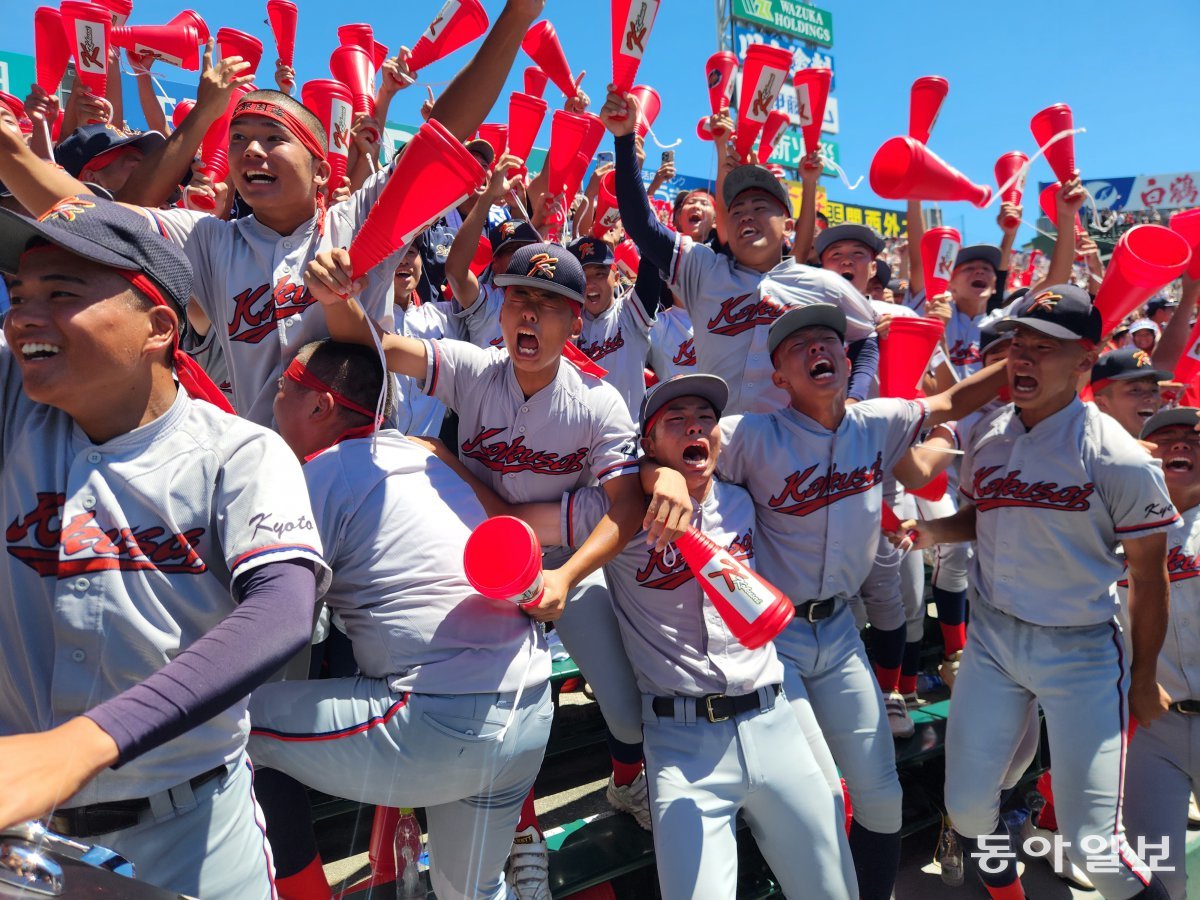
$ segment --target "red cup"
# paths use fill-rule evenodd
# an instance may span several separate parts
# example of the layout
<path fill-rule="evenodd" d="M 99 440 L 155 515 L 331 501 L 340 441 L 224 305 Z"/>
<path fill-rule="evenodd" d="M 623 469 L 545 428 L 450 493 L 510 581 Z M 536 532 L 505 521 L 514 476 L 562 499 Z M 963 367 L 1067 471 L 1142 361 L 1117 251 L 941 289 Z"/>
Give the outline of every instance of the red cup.
<path fill-rule="evenodd" d="M 759 43 L 748 46 L 743 67 L 739 103 L 735 149 L 740 159 L 744 159 L 748 156 L 771 111 L 774 107 L 779 94 L 788 77 L 794 56 L 791 51 Z"/>
<path fill-rule="evenodd" d="M 1169 225 L 1170 229 L 1181 235 L 1188 243 L 1192 250 L 1192 261 L 1187 270 L 1190 278 L 1200 279 L 1200 209 L 1193 209 L 1172 215 Z"/>
<path fill-rule="evenodd" d="M 661 108 L 661 99 L 658 93 L 651 87 L 644 85 L 636 85 L 628 93 L 632 94 L 637 100 L 640 108 L 639 116 L 635 128 L 636 133 L 644 139 L 647 133 L 656 120 Z"/>
<path fill-rule="evenodd" d="M 510 602 L 524 608 L 534 608 L 541 602 L 544 591 L 540 543 L 532 529 L 524 522 L 511 516 L 498 516 L 486 520 L 473 531 L 464 548 L 463 562 L 466 579 L 478 593 L 493 600 Z"/>
<path fill-rule="evenodd" d="M 76 68 L 76 78 L 96 96 L 105 98 L 107 86 L 107 65 L 112 13 L 104 7 L 79 0 L 63 0 L 60 6 L 61 19 Z"/>
<path fill-rule="evenodd" d="M 239 56 L 250 63 L 250 69 L 242 71 L 241 75 L 255 75 L 263 54 L 263 44 L 257 38 L 244 32 L 230 28 L 220 28 L 216 33 L 217 47 L 216 58 L 221 59 L 232 56 Z"/>
<path fill-rule="evenodd" d="M 892 319 L 886 336 L 880 343 L 879 379 L 880 383 L 880 396 L 907 399 L 916 399 L 919 382 L 927 369 L 930 360 L 944 331 L 944 325 L 941 320 L 923 317 L 896 316 Z"/>
<path fill-rule="evenodd" d="M 68 40 L 59 10 L 49 7 L 39 7 L 34 14 L 35 33 L 36 83 L 51 95 L 57 91 L 71 56 L 71 44 Z"/>
<path fill-rule="evenodd" d="M 1102 334 L 1110 334 L 1128 314 L 1141 305 L 1153 294 L 1182 274 L 1188 267 L 1192 254 L 1188 241 L 1177 232 L 1162 226 L 1148 224 L 1135 226 L 1123 234 L 1116 244 L 1094 302 L 1103 319 Z"/>
<path fill-rule="evenodd" d="M 997 189 L 1003 188 L 1028 161 L 1028 156 L 1020 151 L 1011 151 L 1000 156 L 994 165 L 994 173 L 997 183 Z M 1003 192 L 1000 197 L 1003 202 L 1020 205 L 1025 183 L 1025 177 L 1023 176 Z M 1020 224 L 1020 220 L 1014 216 L 1006 216 L 1003 224 L 1005 228 L 1013 228 Z"/>
<path fill-rule="evenodd" d="M 442 58 L 483 35 L 489 27 L 489 18 L 478 0 L 448 0 L 415 44 L 407 61 L 410 70 L 415 72 Z"/>
<path fill-rule="evenodd" d="M 543 96 L 548 79 L 547 75 L 536 65 L 525 68 L 523 75 L 524 93 L 539 98 Z"/>
<path fill-rule="evenodd" d="M 1045 148 L 1045 156 L 1058 181 L 1064 183 L 1072 178 L 1076 168 L 1073 136 L 1068 136 L 1047 147 L 1048 143 L 1057 133 L 1073 129 L 1073 119 L 1071 109 L 1065 104 L 1059 103 L 1042 110 L 1033 116 L 1030 123 L 1031 131 L 1040 148 Z"/>
<path fill-rule="evenodd" d="M 298 20 L 298 10 L 295 3 L 290 0 L 267 0 L 267 11 L 270 24 L 276 43 L 278 58 L 287 66 L 291 67 L 294 62 L 295 39 Z"/>
<path fill-rule="evenodd" d="M 956 229 L 944 226 L 928 229 L 922 237 L 920 245 L 922 260 L 926 297 L 931 298 L 944 292 L 952 275 L 958 253 L 961 248 L 961 235 Z"/>
<path fill-rule="evenodd" d="M 909 136 L 923 144 L 927 144 L 938 114 L 949 89 L 948 80 L 939 76 L 924 76 L 915 80 L 910 90 L 910 103 Z"/>
<path fill-rule="evenodd" d="M 568 99 L 576 95 L 577 89 L 553 24 L 546 19 L 533 25 L 526 34 L 522 42 L 522 47 L 538 66 Z"/>
<path fill-rule="evenodd" d="M 515 92 L 510 96 L 509 107 L 508 138 L 508 152 L 522 159 L 527 160 L 542 124 L 548 107 L 547 102 L 539 96 Z"/>
<path fill-rule="evenodd" d="M 651 32 L 661 0 L 613 0 L 611 8 L 612 36 L 613 83 L 618 94 L 628 92 L 633 85 L 645 51 L 645 46 Z"/>
<path fill-rule="evenodd" d="M 942 160 L 923 144 L 909 137 L 898 136 L 888 140 L 877 151 L 870 167 L 869 179 L 872 190 L 882 198 L 900 200 L 966 200 L 981 208 L 987 205 L 993 195 L 990 187 L 973 183 L 964 175 Z"/>
<path fill-rule="evenodd" d="M 627 237 L 614 247 L 614 256 L 616 264 L 625 271 L 628 277 L 636 277 L 640 264 L 640 254 L 634 242 Z"/>
<path fill-rule="evenodd" d="M 799 109 L 805 152 L 811 153 L 819 149 L 820 135 L 833 72 L 827 68 L 808 68 L 797 73 L 794 79 L 794 86 Z"/>
<path fill-rule="evenodd" d="M 186 117 L 195 106 L 195 101 L 188 99 L 182 99 L 176 103 L 172 112 L 172 124 L 174 129 L 178 130 Z"/>
<path fill-rule="evenodd" d="M 353 119 L 353 94 L 342 82 L 330 79 L 318 79 L 304 83 L 301 89 L 301 102 L 318 117 L 326 131 L 327 139 L 327 152 L 331 168 L 330 184 L 335 189 L 340 186 L 348 165 L 348 152 L 350 140 L 350 130 Z"/>

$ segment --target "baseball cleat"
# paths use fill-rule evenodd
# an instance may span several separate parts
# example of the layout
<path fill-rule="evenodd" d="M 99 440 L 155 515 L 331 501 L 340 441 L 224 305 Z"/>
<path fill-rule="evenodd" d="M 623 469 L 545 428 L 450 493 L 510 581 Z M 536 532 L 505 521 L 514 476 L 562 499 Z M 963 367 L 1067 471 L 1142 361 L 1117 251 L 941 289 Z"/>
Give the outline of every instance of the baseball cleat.
<path fill-rule="evenodd" d="M 948 656 L 944 657 L 939 667 L 939 674 L 948 689 L 952 690 L 961 664 L 962 655 L 962 651 L 960 650 Z"/>
<path fill-rule="evenodd" d="M 647 831 L 651 830 L 651 819 L 648 796 L 648 787 L 645 773 L 643 770 L 630 785 L 617 786 L 611 774 L 609 779 L 606 792 L 606 800 L 616 811 L 631 814 L 642 828 Z"/>
<path fill-rule="evenodd" d="M 903 695 L 897 692 L 891 692 L 884 699 L 884 703 L 892 736 L 898 739 L 910 738 L 914 733 L 916 727 L 908 713 L 908 708 Z"/>
<path fill-rule="evenodd" d="M 505 879 L 512 896 L 521 900 L 551 900 L 548 878 L 549 853 L 544 837 L 531 825 L 515 835 L 507 865 Z"/>

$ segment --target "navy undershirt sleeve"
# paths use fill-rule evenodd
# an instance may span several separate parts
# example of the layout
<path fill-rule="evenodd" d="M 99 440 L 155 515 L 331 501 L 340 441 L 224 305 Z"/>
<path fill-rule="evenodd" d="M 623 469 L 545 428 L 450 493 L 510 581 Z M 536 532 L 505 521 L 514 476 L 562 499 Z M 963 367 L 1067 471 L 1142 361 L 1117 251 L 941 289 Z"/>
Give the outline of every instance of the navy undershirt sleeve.
<path fill-rule="evenodd" d="M 861 401 L 867 398 L 878 369 L 879 355 L 878 336 L 872 335 L 868 338 L 848 344 L 848 353 L 852 364 L 848 388 L 848 397 L 856 401 Z"/>
<path fill-rule="evenodd" d="M 657 266 L 647 258 L 643 258 L 639 264 L 635 287 L 636 295 L 642 304 L 648 319 L 654 320 L 657 314 L 661 300 L 664 286 Z"/>
<path fill-rule="evenodd" d="M 618 207 L 626 234 L 633 240 L 643 258 L 648 258 L 661 272 L 669 272 L 675 246 L 676 234 L 661 223 L 651 207 L 640 177 L 640 166 L 637 159 L 634 135 L 615 137 L 615 177 L 617 192 Z"/>

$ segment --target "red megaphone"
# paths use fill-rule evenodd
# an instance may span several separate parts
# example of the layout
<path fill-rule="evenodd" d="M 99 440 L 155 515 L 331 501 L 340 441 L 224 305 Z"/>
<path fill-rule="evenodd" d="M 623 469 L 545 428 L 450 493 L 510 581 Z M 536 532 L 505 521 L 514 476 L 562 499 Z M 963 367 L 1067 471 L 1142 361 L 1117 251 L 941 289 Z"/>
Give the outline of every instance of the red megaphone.
<path fill-rule="evenodd" d="M 222 27 L 216 33 L 217 49 L 217 58 L 222 59 L 233 56 L 238 56 L 250 64 L 249 69 L 244 70 L 239 74 L 252 76 L 256 73 L 263 54 L 263 46 L 261 41 L 251 35 L 235 29 Z"/>
<path fill-rule="evenodd" d="M 524 93 L 539 98 L 543 96 L 548 77 L 541 69 L 536 66 L 526 67 L 523 74 Z"/>
<path fill-rule="evenodd" d="M 546 200 L 549 209 L 548 222 L 556 233 L 561 230 L 570 198 L 566 196 L 568 178 L 577 156 L 591 128 L 591 122 L 583 115 L 558 110 L 553 113 L 551 143 L 546 162 L 547 181 Z"/>
<path fill-rule="evenodd" d="M 739 158 L 744 160 L 751 151 L 771 109 L 775 107 L 776 101 L 790 71 L 794 54 L 788 50 L 757 43 L 748 46 L 743 66 L 735 143 L 735 149 Z"/>
<path fill-rule="evenodd" d="M 508 149 L 509 153 L 523 160 L 527 160 L 548 108 L 546 101 L 540 97 L 514 91 L 509 100 Z"/>
<path fill-rule="evenodd" d="M 355 23 L 338 26 L 337 33 L 340 46 L 357 46 L 364 50 L 373 61 L 374 36 L 372 26 L 366 23 Z"/>
<path fill-rule="evenodd" d="M 193 25 L 180 22 L 154 26 L 114 26 L 110 34 L 112 43 L 134 53 L 153 58 L 190 71 L 198 70 L 200 65 L 199 36 Z"/>
<path fill-rule="evenodd" d="M 940 501 L 947 491 L 948 485 L 948 472 L 944 470 L 936 475 L 926 484 L 919 488 L 909 489 L 909 493 L 916 497 L 932 502 Z"/>
<path fill-rule="evenodd" d="M 182 11 L 169 20 L 169 24 L 188 24 L 194 26 L 202 44 L 206 44 L 211 35 L 208 27 L 205 21 L 198 13 L 193 10 L 188 9 Z"/>
<path fill-rule="evenodd" d="M 897 136 L 885 142 L 876 153 L 871 165 L 869 179 L 872 190 L 880 197 L 897 200 L 966 200 L 978 207 L 985 207 L 993 195 L 990 187 L 973 183 L 921 143 L 910 137 Z"/>
<path fill-rule="evenodd" d="M 566 185 L 566 197 L 571 198 L 578 192 L 581 186 L 583 177 L 606 131 L 603 121 L 597 116 L 590 113 L 581 113 L 588 121 L 588 130 L 578 149 L 574 164 L 569 167 Z"/>
<path fill-rule="evenodd" d="M 620 222 L 620 215 L 616 198 L 615 171 L 609 171 L 600 179 L 593 219 L 592 230 L 593 236 L 603 237 Z"/>
<path fill-rule="evenodd" d="M 326 131 L 328 157 L 332 171 L 329 182 L 332 190 L 340 187 L 347 168 L 351 126 L 353 119 L 353 94 L 342 82 L 330 79 L 317 79 L 305 83 L 301 89 L 301 100 L 304 106 L 315 114 Z"/>
<path fill-rule="evenodd" d="M 522 41 L 522 48 L 568 99 L 574 97 L 578 90 L 555 30 L 553 24 L 546 19 L 531 26 Z"/>
<path fill-rule="evenodd" d="M 172 112 L 172 125 L 175 130 L 178 130 L 187 116 L 195 106 L 195 101 L 188 99 L 182 99 L 176 103 Z"/>
<path fill-rule="evenodd" d="M 536 606 L 541 600 L 544 591 L 540 543 L 532 529 L 522 520 L 508 516 L 497 516 L 486 520 L 473 531 L 464 546 L 463 565 L 467 580 L 478 593 L 490 599 L 509 602 L 528 608 Z"/>
<path fill-rule="evenodd" d="M 631 88 L 628 93 L 632 94 L 637 99 L 640 110 L 635 130 L 640 137 L 644 138 L 656 119 L 661 109 L 661 99 L 658 93 L 652 88 L 646 85 L 638 85 Z"/>
<path fill-rule="evenodd" d="M 497 161 L 504 152 L 508 142 L 508 128 L 507 124 L 484 123 L 479 126 L 478 133 L 478 138 L 484 140 L 493 148 L 494 158 Z"/>
<path fill-rule="evenodd" d="M 114 26 L 124 26 L 133 10 L 133 4 L 132 0 L 96 0 L 97 4 L 109 10 L 111 15 L 111 21 Z"/>
<path fill-rule="evenodd" d="M 1116 244 L 1094 302 L 1103 319 L 1102 334 L 1109 335 L 1130 312 L 1143 304 L 1150 296 L 1182 274 L 1188 267 L 1192 254 L 1188 241 L 1178 233 L 1163 226 L 1147 224 L 1133 227 L 1122 235 Z"/>
<path fill-rule="evenodd" d="M 733 76 L 738 67 L 738 60 L 735 54 L 729 51 L 718 51 L 707 60 L 705 68 L 711 111 L 714 115 L 728 107 L 734 84 Z"/>
<path fill-rule="evenodd" d="M 949 89 L 948 80 L 939 76 L 924 76 L 915 80 L 911 88 L 910 99 L 909 136 L 923 144 L 927 144 L 938 114 Z"/>
<path fill-rule="evenodd" d="M 298 10 L 296 4 L 290 0 L 267 0 L 267 11 L 270 24 L 276 42 L 278 59 L 286 66 L 291 67 L 294 61 L 295 40 L 298 18 Z"/>
<path fill-rule="evenodd" d="M 880 396 L 901 398 L 911 400 L 917 397 L 919 384 L 928 367 L 932 355 L 944 332 L 944 324 L 941 320 L 929 317 L 903 317 L 897 316 L 892 318 L 886 335 L 880 342 L 879 380 L 880 384 Z M 893 328 L 899 324 L 900 329 Z"/>
<path fill-rule="evenodd" d="M 373 117 L 375 112 L 374 77 L 374 66 L 370 54 L 360 46 L 352 44 L 344 44 L 333 51 L 330 60 L 330 69 L 334 79 L 340 81 L 350 89 L 353 99 L 354 114 L 364 114 Z"/>
<path fill-rule="evenodd" d="M 459 140 L 438 121 L 431 119 L 424 123 L 394 163 L 394 171 L 350 245 L 349 251 L 354 278 L 359 278 L 398 249 L 406 245 L 423 229 L 483 185 L 488 173 Z"/>
<path fill-rule="evenodd" d="M 57 91 L 71 56 L 71 44 L 68 40 L 59 10 L 49 7 L 39 7 L 34 13 L 35 35 L 36 83 L 50 95 Z"/>
<path fill-rule="evenodd" d="M 943 226 L 927 230 L 920 241 L 926 297 L 932 298 L 945 291 L 954 268 L 958 253 L 961 248 L 961 235 L 956 229 Z"/>
<path fill-rule="evenodd" d="M 627 93 L 631 88 L 644 55 L 645 47 L 656 17 L 660 0 L 613 0 L 611 8 L 612 36 L 613 82 L 616 93 Z"/>
<path fill-rule="evenodd" d="M 1200 318 L 1193 325 L 1185 346 L 1185 350 L 1176 366 L 1174 373 L 1174 380 L 1184 384 L 1191 384 L 1200 374 Z M 1182 405 L 1196 405 L 1185 401 Z M 1195 253 L 1193 253 L 1193 265 L 1195 265 Z"/>
<path fill-rule="evenodd" d="M 1062 186 L 1060 182 L 1053 182 L 1041 191 L 1039 195 L 1039 205 L 1043 213 L 1055 228 L 1058 229 L 1056 195 Z M 1074 228 L 1076 243 L 1086 236 L 1086 232 L 1082 225 L 1078 211 L 1075 215 Z"/>
<path fill-rule="evenodd" d="M 995 163 L 994 172 L 1002 202 L 1020 205 L 1023 193 L 1025 181 L 1024 174 L 1009 186 L 1009 183 L 1017 173 L 1028 161 L 1028 157 L 1022 151 L 1011 151 L 1002 155 Z M 1012 216 L 1006 216 L 1003 223 L 1004 228 L 1013 228 L 1020 224 L 1019 218 Z"/>
<path fill-rule="evenodd" d="M 794 605 L 784 594 L 697 529 L 693 527 L 674 542 L 708 598 L 737 640 L 750 650 L 761 647 L 779 635 L 794 617 Z"/>
<path fill-rule="evenodd" d="M 1042 110 L 1033 116 L 1030 123 L 1031 131 L 1040 148 L 1044 151 L 1045 156 L 1058 181 L 1064 183 L 1072 178 L 1075 172 L 1074 136 L 1069 134 L 1050 145 L 1051 139 L 1062 132 L 1070 132 L 1073 128 L 1073 117 L 1069 105 L 1059 103 Z"/>
<path fill-rule="evenodd" d="M 415 44 L 407 61 L 410 70 L 415 72 L 444 57 L 484 34 L 489 26 L 489 19 L 478 0 L 456 0 L 456 3 L 447 3 Z M 447 13 L 453 9 L 452 13 L 447 18 Z"/>
<path fill-rule="evenodd" d="M 233 89 L 225 113 L 210 126 L 201 143 L 200 154 L 204 164 L 204 173 L 215 186 L 225 181 L 229 173 L 228 156 L 229 134 L 230 125 L 236 106 L 244 96 L 254 90 L 253 85 L 241 85 Z M 215 208 L 215 200 L 205 195 L 195 195 L 192 200 L 193 205 L 202 210 L 210 211 Z"/>
<path fill-rule="evenodd" d="M 1171 218 L 1169 226 L 1172 230 L 1183 236 L 1192 249 L 1192 261 L 1188 269 L 1189 278 L 1200 279 L 1200 235 L 1200 208 L 1174 214 Z"/>
<path fill-rule="evenodd" d="M 790 116 L 785 112 L 776 109 L 771 111 L 763 127 L 759 142 L 758 155 L 761 164 L 765 164 L 774 152 L 776 143 L 790 123 Z"/>
<path fill-rule="evenodd" d="M 76 77 L 94 96 L 105 97 L 107 84 L 107 66 L 111 21 L 111 12 L 105 8 L 82 0 L 63 0 L 60 6 L 61 21 L 75 63 Z"/>
<path fill-rule="evenodd" d="M 827 68 L 808 68 L 797 73 L 794 80 L 794 86 L 799 107 L 799 115 L 806 153 L 812 153 L 819 149 L 821 130 L 833 71 Z"/>
<path fill-rule="evenodd" d="M 384 63 L 389 58 L 389 51 L 387 46 L 377 41 L 373 41 L 371 53 L 375 70 L 380 72 Z"/>
<path fill-rule="evenodd" d="M 632 240 L 627 237 L 614 247 L 614 256 L 616 264 L 624 270 L 628 277 L 633 278 L 637 276 L 641 258 L 638 249 Z"/>
<path fill-rule="evenodd" d="M 478 277 L 491 263 L 493 256 L 490 241 L 486 235 L 481 235 L 475 252 L 469 267 L 470 271 Z"/>

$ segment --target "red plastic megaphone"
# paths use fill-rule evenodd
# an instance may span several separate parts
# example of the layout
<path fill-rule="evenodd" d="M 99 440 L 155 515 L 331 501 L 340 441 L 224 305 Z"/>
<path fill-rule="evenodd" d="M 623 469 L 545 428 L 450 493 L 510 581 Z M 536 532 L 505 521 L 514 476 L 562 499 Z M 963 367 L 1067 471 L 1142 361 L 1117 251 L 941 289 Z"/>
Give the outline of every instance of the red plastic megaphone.
<path fill-rule="evenodd" d="M 939 76 L 924 76 L 915 80 L 911 88 L 910 99 L 909 136 L 923 144 L 927 144 L 938 114 L 949 89 L 948 80 Z"/>
<path fill-rule="evenodd" d="M 496 161 L 503 154 L 508 143 L 508 128 L 507 124 L 484 123 L 479 126 L 478 133 L 478 138 L 487 142 L 492 147 Z"/>
<path fill-rule="evenodd" d="M 228 153 L 230 123 L 235 109 L 239 101 L 254 89 L 252 85 L 243 85 L 234 88 L 225 111 L 209 128 L 201 142 L 200 155 L 205 164 L 203 172 L 215 185 L 222 183 L 229 174 Z M 208 212 L 215 208 L 215 200 L 205 195 L 195 195 L 192 199 L 193 206 Z"/>
<path fill-rule="evenodd" d="M 588 121 L 588 130 L 578 149 L 574 163 L 568 169 L 565 196 L 569 199 L 579 192 L 583 177 L 598 147 L 606 132 L 603 122 L 598 116 L 588 113 L 581 113 Z"/>
<path fill-rule="evenodd" d="M 1074 135 L 1069 135 L 1048 146 L 1051 139 L 1059 133 L 1073 129 L 1073 119 L 1070 107 L 1065 104 L 1059 103 L 1042 110 L 1033 116 L 1030 123 L 1031 131 L 1040 148 L 1044 150 L 1046 159 L 1059 182 L 1066 182 L 1073 177 L 1075 169 Z"/>
<path fill-rule="evenodd" d="M 97 4 L 109 10 L 111 14 L 111 21 L 113 26 L 124 26 L 133 10 L 133 4 L 132 0 L 97 0 Z"/>
<path fill-rule="evenodd" d="M 729 51 L 718 51 L 707 60 L 705 70 L 710 102 L 711 113 L 715 114 L 728 107 L 734 84 L 733 76 L 738 67 L 738 60 L 735 54 Z"/>
<path fill-rule="evenodd" d="M 806 154 L 819 150 L 821 129 L 833 72 L 827 68 L 808 68 L 797 73 L 794 79 L 794 84 L 799 110 L 799 115 Z"/>
<path fill-rule="evenodd" d="M 156 59 L 190 71 L 198 70 L 200 65 L 199 36 L 193 25 L 180 22 L 156 26 L 116 26 L 111 29 L 110 36 L 113 44 L 138 54 Z"/>
<path fill-rule="evenodd" d="M 389 50 L 387 46 L 375 40 L 373 44 L 371 53 L 375 71 L 381 71 L 384 63 L 389 58 Z"/>
<path fill-rule="evenodd" d="M 887 334 L 880 342 L 879 380 L 880 384 L 880 396 L 912 400 L 917 397 L 919 384 L 928 367 L 931 357 L 944 332 L 944 323 L 938 319 L 927 317 L 892 317 Z M 893 327 L 900 324 L 899 330 Z"/>
<path fill-rule="evenodd" d="M 998 189 L 1003 188 L 1028 161 L 1027 155 L 1020 151 L 1011 151 L 1002 155 L 995 163 L 994 172 Z M 1025 175 L 1001 193 L 1001 201 L 1020 205 L 1024 189 Z M 1003 224 L 1005 228 L 1013 228 L 1020 224 L 1019 218 L 1012 216 L 1006 216 Z"/>
<path fill-rule="evenodd" d="M 784 594 L 697 529 L 692 528 L 676 541 L 676 545 L 704 592 L 734 636 L 749 650 L 761 647 L 776 637 L 787 627 L 794 615 L 794 606 Z"/>
<path fill-rule="evenodd" d="M 920 245 L 925 286 L 926 298 L 932 298 L 944 292 L 952 275 L 957 256 L 961 248 L 961 235 L 955 228 L 940 226 L 928 230 L 922 237 Z"/>
<path fill-rule="evenodd" d="M 1041 191 L 1039 195 L 1039 205 L 1043 213 L 1055 228 L 1058 229 L 1056 195 L 1062 186 L 1060 182 L 1053 182 Z M 1082 225 L 1078 211 L 1076 212 L 1074 224 L 1074 232 L 1077 245 L 1081 239 L 1086 236 L 1086 232 Z"/>
<path fill-rule="evenodd" d="M 330 58 L 330 69 L 334 79 L 340 81 L 348 87 L 353 97 L 354 114 L 364 114 L 373 117 L 375 112 L 374 77 L 374 66 L 370 54 L 360 46 L 351 44 L 341 46 L 334 50 Z"/>
<path fill-rule="evenodd" d="M 522 42 L 522 48 L 568 99 L 576 96 L 577 88 L 554 27 L 548 20 L 543 20 L 530 27 Z"/>
<path fill-rule="evenodd" d="M 788 77 L 793 59 L 792 51 L 759 43 L 747 47 L 741 80 L 735 149 L 740 159 L 745 159 L 752 149 L 769 113 L 775 106 L 779 94 Z"/>
<path fill-rule="evenodd" d="M 881 530 L 887 532 L 898 532 L 902 523 L 898 516 L 888 503 L 883 501 L 881 511 Z M 917 536 L 915 530 L 910 530 L 907 535 L 910 539 L 915 540 Z"/>
<path fill-rule="evenodd" d="M 36 83 L 50 95 L 56 92 L 64 74 L 71 56 L 71 44 L 68 40 L 59 10 L 49 7 L 39 7 L 34 14 L 35 33 Z"/>
<path fill-rule="evenodd" d="M 510 602 L 525 608 L 536 607 L 541 600 L 544 592 L 540 543 L 532 529 L 524 521 L 508 516 L 498 516 L 486 520 L 473 531 L 464 547 L 463 562 L 466 579 L 478 593 L 490 599 Z"/>
<path fill-rule="evenodd" d="M 457 139 L 440 123 L 433 119 L 426 121 L 395 161 L 393 173 L 352 242 L 349 250 L 354 278 L 359 278 L 398 249 L 406 245 L 423 229 L 450 209 L 458 205 L 485 182 L 488 173 Z"/>
<path fill-rule="evenodd" d="M 489 26 L 489 18 L 478 0 L 449 0 L 415 44 L 407 61 L 410 70 L 415 72 L 444 57 L 484 34 Z"/>
<path fill-rule="evenodd" d="M 1193 325 L 1187 340 L 1186 348 L 1175 368 L 1173 380 L 1185 384 L 1193 382 L 1200 373 L 1200 318 Z M 1195 254 L 1193 254 L 1193 264 L 1195 264 Z M 1181 405 L 1194 405 L 1186 403 Z"/>
<path fill-rule="evenodd" d="M 193 10 L 188 9 L 182 11 L 174 16 L 169 22 L 169 24 L 188 24 L 194 27 L 200 39 L 200 43 L 206 44 L 211 37 L 209 28 L 204 20 L 198 13 Z"/>
<path fill-rule="evenodd" d="M 626 93 L 631 89 L 645 51 L 645 45 L 652 30 L 659 6 L 660 0 L 613 0 L 611 9 L 612 21 L 612 39 L 613 83 L 617 93 Z"/>
<path fill-rule="evenodd" d="M 615 180 L 615 171 L 609 171 L 600 179 L 593 219 L 592 234 L 597 237 L 603 237 L 620 222 L 620 215 L 615 194 L 616 189 Z"/>
<path fill-rule="evenodd" d="M 758 155 L 761 164 L 766 164 L 774 152 L 776 142 L 790 123 L 790 116 L 785 112 L 776 109 L 771 111 L 763 127 L 759 142 Z"/>
<path fill-rule="evenodd" d="M 640 109 L 638 120 L 635 126 L 635 131 L 640 137 L 644 138 L 656 119 L 661 109 L 661 99 L 657 91 L 646 85 L 636 85 L 629 92 L 637 99 Z"/>
<path fill-rule="evenodd" d="M 871 165 L 869 179 L 872 190 L 882 198 L 900 200 L 966 200 L 978 207 L 985 207 L 993 195 L 990 187 L 973 183 L 921 143 L 910 137 L 897 136 L 885 142 L 876 153 Z"/>
<path fill-rule="evenodd" d="M 548 79 L 547 75 L 536 65 L 525 68 L 523 75 L 524 93 L 539 98 L 543 96 Z"/>
<path fill-rule="evenodd" d="M 515 91 L 510 97 L 509 106 L 508 139 L 508 152 L 522 159 L 527 160 L 548 108 L 547 102 L 540 97 Z"/>
<path fill-rule="evenodd" d="M 1193 209 L 1174 214 L 1171 218 L 1169 225 L 1170 229 L 1183 236 L 1192 249 L 1192 260 L 1188 270 L 1189 277 L 1200 280 L 1200 209 Z"/>
<path fill-rule="evenodd" d="M 327 137 L 327 152 L 332 172 L 329 183 L 333 189 L 340 187 L 347 168 L 351 126 L 353 119 L 353 94 L 342 82 L 330 79 L 319 79 L 306 82 L 301 89 L 301 100 L 304 106 L 315 114 L 325 129 Z"/>
<path fill-rule="evenodd" d="M 632 240 L 627 237 L 614 247 L 614 256 L 616 264 L 623 269 L 627 276 L 634 279 L 637 275 L 641 258 L 638 249 Z"/>
<path fill-rule="evenodd" d="M 373 61 L 373 48 L 375 43 L 372 25 L 365 23 L 354 23 L 338 26 L 337 33 L 340 46 L 357 46 L 364 50 Z"/>
<path fill-rule="evenodd" d="M 564 222 L 570 198 L 566 196 L 568 178 L 583 144 L 591 128 L 591 122 L 583 115 L 558 110 L 553 113 L 551 143 L 546 162 L 547 181 L 546 198 L 548 213 L 547 221 L 557 235 Z"/>
<path fill-rule="evenodd" d="M 187 115 L 191 112 L 195 105 L 195 101 L 188 99 L 181 99 L 176 103 L 172 112 L 172 125 L 175 130 L 179 129 Z"/>
<path fill-rule="evenodd" d="M 1143 304 L 1150 296 L 1182 274 L 1188 267 L 1192 254 L 1188 241 L 1178 233 L 1163 226 L 1147 224 L 1133 227 L 1122 235 L 1116 244 L 1093 304 L 1103 317 L 1103 334 L 1110 334 L 1130 312 Z"/>
<path fill-rule="evenodd" d="M 926 484 L 919 488 L 909 489 L 909 493 L 916 497 L 932 502 L 940 501 L 947 491 L 948 485 L 948 472 L 944 470 L 936 475 Z"/>
<path fill-rule="evenodd" d="M 493 258 L 490 240 L 485 234 L 481 236 L 469 267 L 470 271 L 478 277 L 491 263 Z"/>
<path fill-rule="evenodd" d="M 250 63 L 250 68 L 243 71 L 241 75 L 255 75 L 263 54 L 263 43 L 253 36 L 238 30 L 224 27 L 219 29 L 216 34 L 217 48 L 217 58 L 222 59 L 232 56 L 240 56 L 246 62 Z"/>
<path fill-rule="evenodd" d="M 294 60 L 295 40 L 298 18 L 298 10 L 295 3 L 290 0 L 267 0 L 267 11 L 270 24 L 276 42 L 278 58 L 286 66 L 292 67 Z"/>
<path fill-rule="evenodd" d="M 63 0 L 60 6 L 61 21 L 75 63 L 76 77 L 94 96 L 106 97 L 108 48 L 111 28 L 111 12 L 105 8 L 82 0 Z"/>
<path fill-rule="evenodd" d="M 709 127 L 709 117 L 706 116 L 697 121 L 696 132 L 698 138 L 704 141 L 713 141 L 714 137 Z"/>

